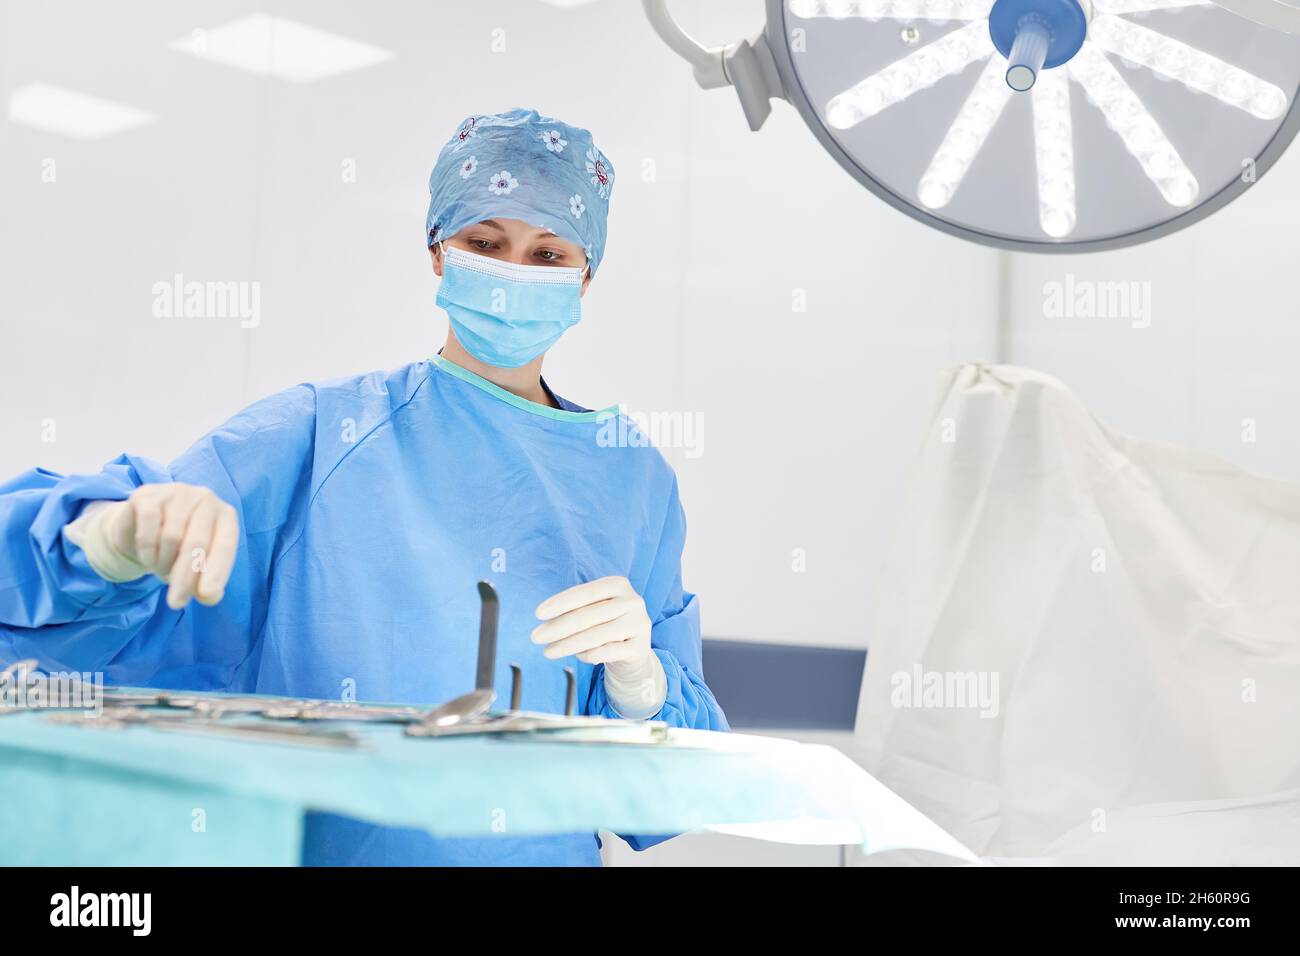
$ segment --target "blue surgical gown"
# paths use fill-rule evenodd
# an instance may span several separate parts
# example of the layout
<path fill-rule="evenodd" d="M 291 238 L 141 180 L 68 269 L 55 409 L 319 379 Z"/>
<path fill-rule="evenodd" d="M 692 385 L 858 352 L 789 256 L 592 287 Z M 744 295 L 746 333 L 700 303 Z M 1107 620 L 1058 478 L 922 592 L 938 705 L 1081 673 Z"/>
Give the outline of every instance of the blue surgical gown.
<path fill-rule="evenodd" d="M 658 718 L 681 727 L 726 730 L 726 719 L 702 678 L 698 600 L 682 588 L 680 562 L 686 530 L 674 472 L 625 418 L 530 403 L 440 358 L 388 372 L 293 388 L 256 403 L 213 431 L 168 466 L 126 454 L 94 474 L 63 477 L 38 468 L 0 486 L 0 659 L 37 658 L 47 670 L 102 671 L 110 684 L 429 704 L 450 699 L 474 686 L 479 608 L 476 581 L 493 581 L 501 597 L 497 694 L 507 694 L 509 661 L 523 665 L 523 708 L 561 713 L 565 702 L 564 664 L 576 667 L 582 711 L 613 716 L 600 665 L 548 660 L 530 640 L 538 602 L 568 587 L 608 575 L 624 575 L 644 598 L 653 623 L 652 644 L 667 674 L 667 700 Z M 62 530 L 92 500 L 125 498 L 140 484 L 175 481 L 210 487 L 240 514 L 240 550 L 223 601 L 214 607 L 167 608 L 162 582 L 152 575 L 122 585 L 102 581 Z M 591 833 L 535 838 L 436 839 L 421 831 L 379 827 L 335 815 L 309 814 L 305 830 L 304 863 L 598 865 L 598 842 Z M 627 837 L 635 847 L 654 838 Z"/>

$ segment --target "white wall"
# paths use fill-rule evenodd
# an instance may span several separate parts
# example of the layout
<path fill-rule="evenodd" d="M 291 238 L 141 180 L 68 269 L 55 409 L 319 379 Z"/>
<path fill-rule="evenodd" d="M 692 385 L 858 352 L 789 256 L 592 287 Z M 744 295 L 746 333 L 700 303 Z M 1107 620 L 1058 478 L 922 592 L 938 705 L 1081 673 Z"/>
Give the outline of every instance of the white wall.
<path fill-rule="evenodd" d="M 0 88 L 42 79 L 158 113 L 157 125 L 89 143 L 3 123 L 0 153 L 0 475 L 40 464 L 62 471 L 92 469 L 124 449 L 166 460 L 245 403 L 296 382 L 397 365 L 432 353 L 446 333 L 422 239 L 427 175 L 437 150 L 466 114 L 527 104 L 592 129 L 618 168 L 607 261 L 585 302 L 585 319 L 548 358 L 547 378 L 561 394 L 588 405 L 701 415 L 702 456 L 672 450 L 691 526 L 685 579 L 702 597 L 706 634 L 862 646 L 869 590 L 937 369 L 991 351 L 997 255 L 926 230 L 868 195 L 828 157 L 790 107 L 779 103 L 763 131 L 750 133 L 731 90 L 700 91 L 685 66 L 654 37 L 633 0 L 604 0 L 565 11 L 535 0 L 490 3 L 274 2 L 261 8 L 395 51 L 390 63 L 308 85 L 261 78 L 170 51 L 168 42 L 251 12 L 240 2 L 43 3 L 29 0 L 0 6 Z M 261 325 L 242 330 L 237 320 L 154 319 L 151 287 L 177 273 L 193 280 L 261 282 Z M 715 43 L 753 34 L 762 22 L 760 1 L 678 5 L 688 28 Z M 807 573 L 790 570 L 796 547 L 807 551 Z M 42 161 L 53 158 L 57 179 L 41 182 Z M 42 422 L 54 420 L 57 441 L 42 442 Z M 356 183 L 343 182 L 343 161 L 355 161 Z M 505 52 L 490 51 L 496 28 L 504 30 Z M 807 311 L 793 311 L 796 289 L 806 295 Z"/>

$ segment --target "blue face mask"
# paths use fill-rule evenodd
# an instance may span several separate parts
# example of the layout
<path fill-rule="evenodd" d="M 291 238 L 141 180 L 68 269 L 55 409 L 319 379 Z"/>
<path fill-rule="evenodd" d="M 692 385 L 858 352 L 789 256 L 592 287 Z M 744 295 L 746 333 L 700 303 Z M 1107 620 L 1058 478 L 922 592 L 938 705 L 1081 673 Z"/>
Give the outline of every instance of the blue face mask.
<path fill-rule="evenodd" d="M 443 275 L 435 302 L 448 313 L 457 339 L 472 356 L 488 365 L 506 368 L 520 367 L 545 352 L 568 328 L 580 321 L 580 298 L 584 268 L 518 265 L 443 245 Z"/>

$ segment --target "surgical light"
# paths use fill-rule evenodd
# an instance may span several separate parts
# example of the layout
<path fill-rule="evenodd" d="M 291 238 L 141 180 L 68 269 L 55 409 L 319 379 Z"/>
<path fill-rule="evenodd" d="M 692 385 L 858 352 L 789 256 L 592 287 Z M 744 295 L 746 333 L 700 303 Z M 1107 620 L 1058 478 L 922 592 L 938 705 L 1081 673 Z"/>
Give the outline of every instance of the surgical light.
<path fill-rule="evenodd" d="M 767 25 L 756 37 L 723 47 L 705 48 L 679 28 L 662 0 L 642 0 L 654 30 L 694 67 L 696 80 L 705 88 L 734 86 L 751 129 L 760 129 L 776 97 L 788 100 L 835 159 L 870 191 L 923 223 L 983 244 L 1030 251 L 1077 251 L 1121 247 L 1161 236 L 1193 223 L 1246 191 L 1286 149 L 1300 124 L 1295 101 L 1300 82 L 1300 0 L 910 0 L 767 0 Z"/>

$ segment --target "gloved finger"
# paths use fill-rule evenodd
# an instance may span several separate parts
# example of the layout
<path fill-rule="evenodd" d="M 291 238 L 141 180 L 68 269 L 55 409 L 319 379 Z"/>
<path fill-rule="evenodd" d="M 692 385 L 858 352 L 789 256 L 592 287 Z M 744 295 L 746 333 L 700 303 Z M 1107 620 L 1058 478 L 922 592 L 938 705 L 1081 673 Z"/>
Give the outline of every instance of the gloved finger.
<path fill-rule="evenodd" d="M 611 576 L 574 586 L 550 597 L 537 606 L 535 613 L 539 619 L 549 620 L 576 609 L 593 603 L 633 593 L 630 583 L 625 577 Z"/>
<path fill-rule="evenodd" d="M 210 606 L 219 602 L 224 595 L 224 591 L 237 556 L 239 537 L 239 522 L 236 510 L 225 503 L 219 503 L 206 565 L 200 574 L 196 590 L 196 599 L 202 604 Z"/>
<path fill-rule="evenodd" d="M 614 620 L 594 626 L 552 643 L 545 648 L 544 655 L 549 659 L 556 659 L 589 651 L 608 644 L 626 641 L 633 635 L 633 622 L 624 618 L 619 618 Z"/>
<path fill-rule="evenodd" d="M 134 551 L 133 558 L 141 565 L 153 571 L 157 566 L 158 540 L 162 521 L 161 500 L 154 495 L 137 493 L 132 495 L 128 502 L 133 512 L 134 539 L 133 544 Z"/>
<path fill-rule="evenodd" d="M 628 639 L 610 643 L 606 643 L 578 654 L 578 659 L 588 664 L 613 663 L 621 661 L 630 660 L 639 656 L 641 652 L 636 641 Z"/>
<path fill-rule="evenodd" d="M 136 527 L 136 511 L 129 500 L 114 502 L 106 511 L 102 519 L 109 544 L 122 556 L 134 559 L 137 554 L 135 541 Z"/>
<path fill-rule="evenodd" d="M 550 644 L 609 621 L 634 612 L 639 598 L 626 596 L 604 600 L 569 611 L 538 626 L 531 634 L 532 642 L 539 644 Z"/>
<path fill-rule="evenodd" d="M 169 585 L 166 602 L 173 609 L 183 608 L 192 598 L 201 571 L 207 559 L 207 550 L 212 538 L 217 516 L 217 503 L 214 499 L 199 502 L 191 511 L 177 548 L 177 554 L 168 576 Z"/>
<path fill-rule="evenodd" d="M 171 494 L 162 500 L 162 522 L 158 537 L 157 553 L 155 563 L 155 572 L 168 581 L 171 569 L 176 565 L 183 537 L 197 503 L 198 497 L 194 491 L 184 486 L 174 486 Z"/>

